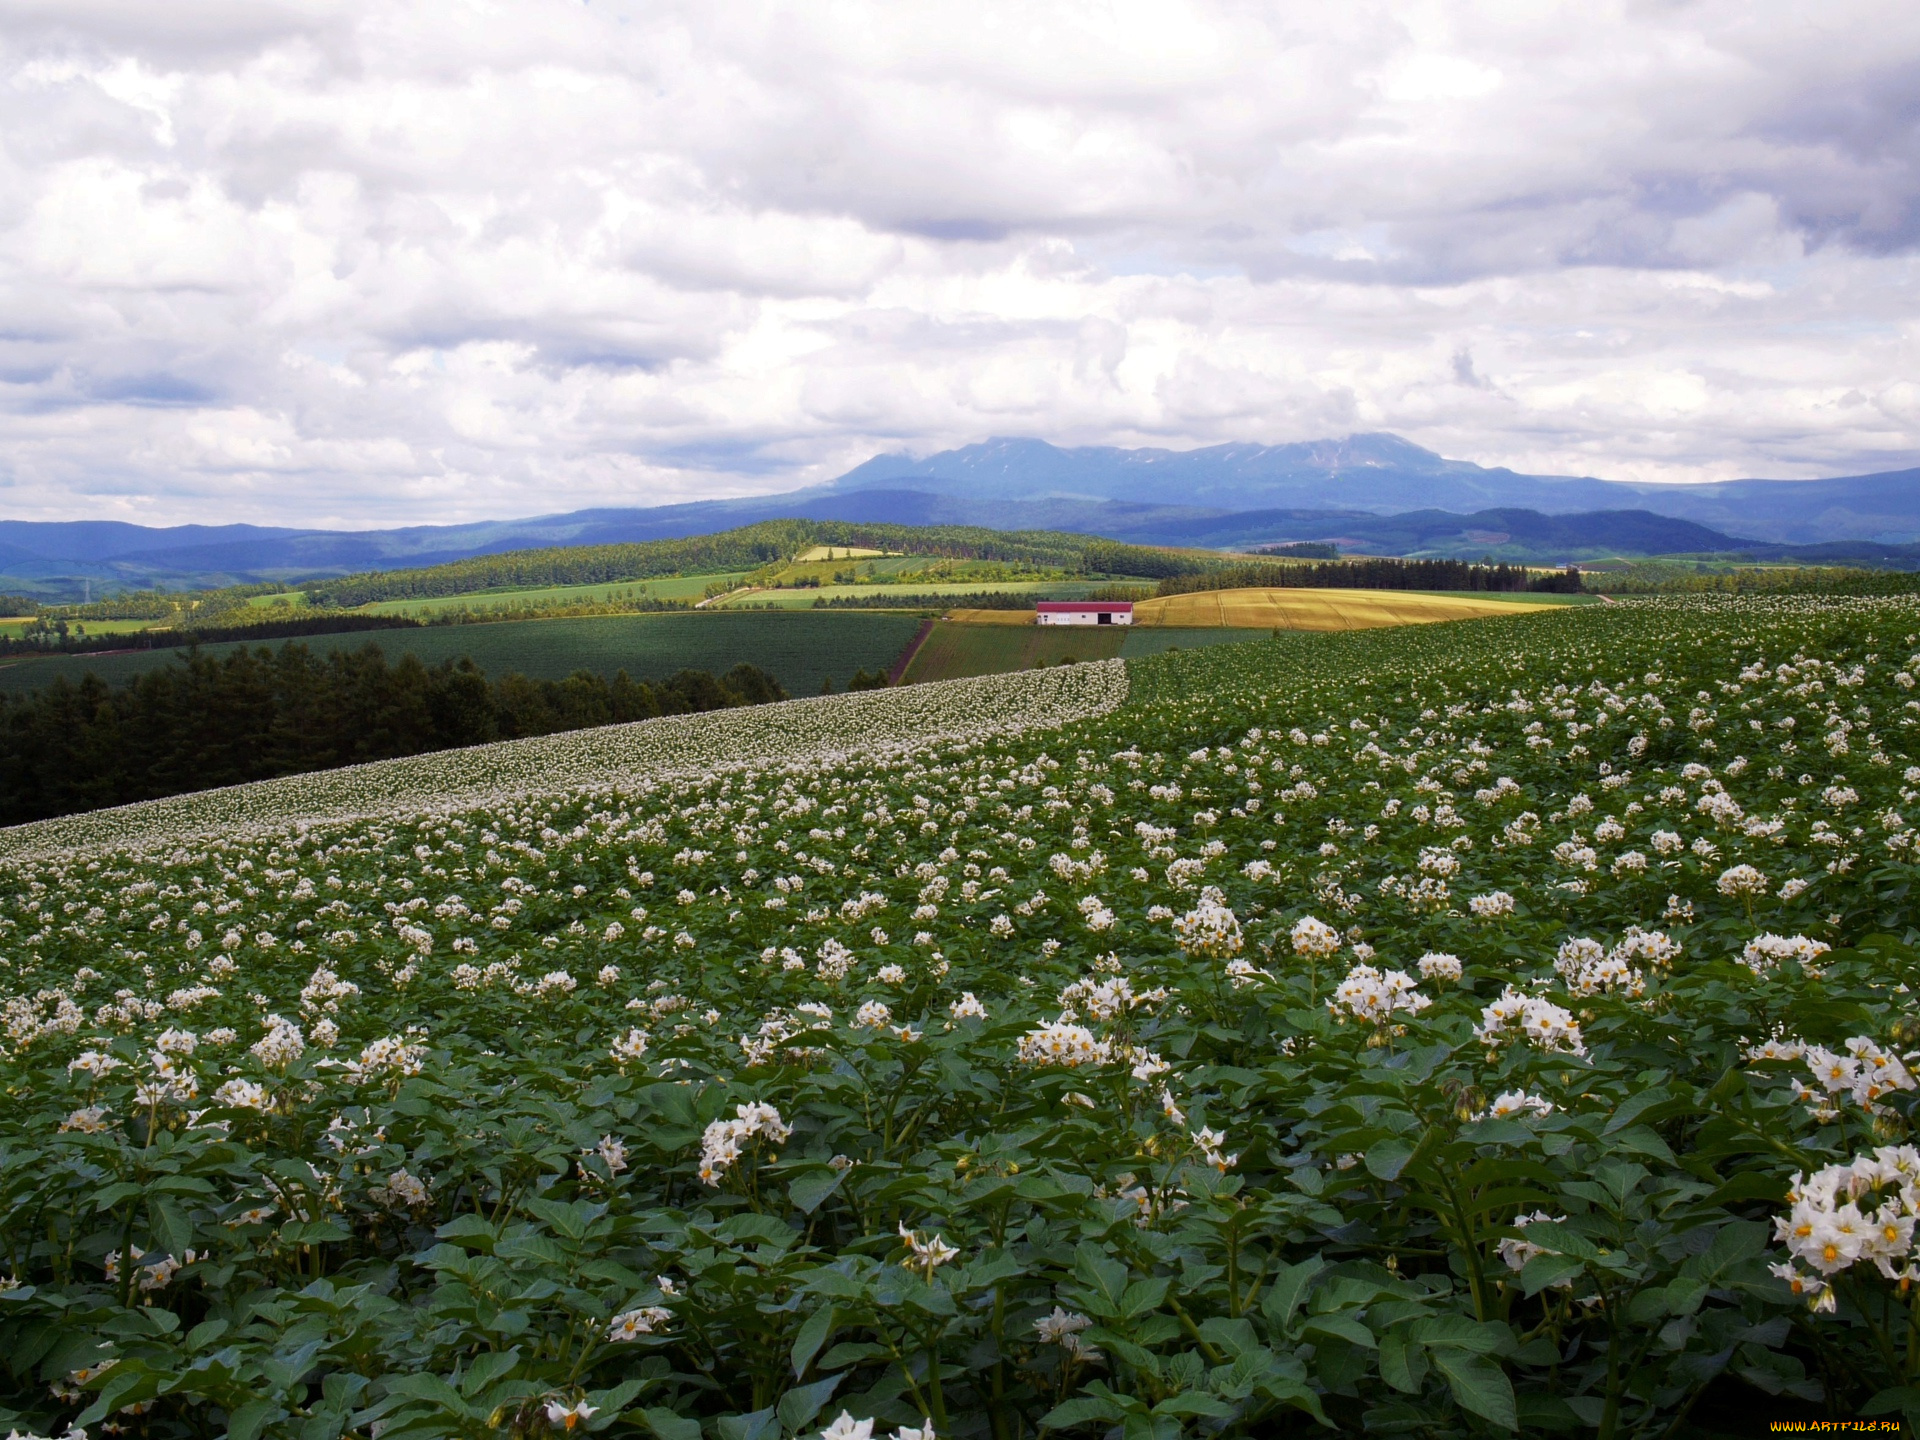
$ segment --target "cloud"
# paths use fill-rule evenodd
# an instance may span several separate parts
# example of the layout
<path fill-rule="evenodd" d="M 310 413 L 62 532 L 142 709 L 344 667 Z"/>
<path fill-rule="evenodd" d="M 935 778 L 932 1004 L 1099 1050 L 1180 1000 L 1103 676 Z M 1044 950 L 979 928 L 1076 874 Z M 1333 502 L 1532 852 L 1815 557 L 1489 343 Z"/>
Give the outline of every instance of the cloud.
<path fill-rule="evenodd" d="M 1227 0 L 800 6 L 672 0 L 169 0 L 0 0 L 0 511 L 15 516 L 361 524 L 448 520 L 777 490 L 828 477 L 881 449 L 927 450 L 1011 432 L 1071 443 L 1193 445 L 1390 429 L 1451 455 L 1528 469 L 1660 479 L 1827 473 L 1914 463 L 1920 212 L 1920 11 L 1884 0 L 1533 7 L 1402 2 L 1285 9 Z"/>

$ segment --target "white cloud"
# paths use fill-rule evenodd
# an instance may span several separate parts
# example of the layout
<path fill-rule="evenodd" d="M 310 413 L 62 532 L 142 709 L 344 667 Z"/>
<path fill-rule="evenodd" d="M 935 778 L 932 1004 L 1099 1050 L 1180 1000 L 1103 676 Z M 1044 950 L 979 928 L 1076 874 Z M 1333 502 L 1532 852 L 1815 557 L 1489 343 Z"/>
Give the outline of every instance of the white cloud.
<path fill-rule="evenodd" d="M 277 0 L 0 0 L 0 510 L 12 516 L 377 523 L 455 519 L 785 488 L 836 473 L 879 448 L 930 449 L 1010 432 L 1074 443 L 1186 445 L 1392 429 L 1448 454 L 1527 469 L 1665 479 L 1832 472 L 1912 463 L 1920 446 L 1915 249 L 1920 231 L 1920 10 L 1890 2 L 1541 6 L 1382 3 L 1283 8 L 1221 0 L 810 6 L 658 0 Z"/>

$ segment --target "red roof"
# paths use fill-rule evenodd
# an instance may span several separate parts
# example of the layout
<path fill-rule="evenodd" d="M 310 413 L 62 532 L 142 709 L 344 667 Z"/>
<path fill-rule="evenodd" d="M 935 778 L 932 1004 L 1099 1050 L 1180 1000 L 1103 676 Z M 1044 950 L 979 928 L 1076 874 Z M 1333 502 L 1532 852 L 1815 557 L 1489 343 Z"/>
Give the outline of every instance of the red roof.
<path fill-rule="evenodd" d="M 1036 605 L 1036 611 L 1047 612 L 1090 612 L 1132 613 L 1133 602 L 1087 601 L 1038 601 Z"/>

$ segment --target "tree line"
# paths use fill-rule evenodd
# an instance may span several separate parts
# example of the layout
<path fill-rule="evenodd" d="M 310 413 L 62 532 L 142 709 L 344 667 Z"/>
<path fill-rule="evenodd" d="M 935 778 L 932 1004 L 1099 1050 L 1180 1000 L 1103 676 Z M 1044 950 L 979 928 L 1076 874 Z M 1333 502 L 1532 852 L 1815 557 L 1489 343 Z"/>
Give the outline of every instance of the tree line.
<path fill-rule="evenodd" d="M 468 658 L 429 667 L 409 653 L 390 663 L 377 645 L 317 654 L 292 641 L 279 648 L 237 649 L 217 658 L 196 651 L 114 688 L 90 674 L 76 684 L 62 677 L 45 689 L 0 702 L 0 823 L 10 824 L 222 786 L 487 742 L 786 699 L 786 692 L 771 674 L 745 663 L 719 676 L 686 669 L 659 683 L 581 671 L 556 682 L 510 673 L 492 681 Z"/>
<path fill-rule="evenodd" d="M 810 607 L 814 609 L 923 609 L 937 611 L 957 608 L 1022 610 L 1034 608 L 1035 594 L 1028 592 L 1000 591 L 979 591 L 968 593 L 915 593 L 905 588 L 875 587 L 871 593 L 815 598 Z"/>
<path fill-rule="evenodd" d="M 40 615 L 23 628 L 19 637 L 0 636 L 0 656 L 47 653 L 96 653 L 106 651 L 183 649 L 199 644 L 240 640 L 250 642 L 302 636 L 421 627 L 421 621 L 401 616 L 338 614 L 261 619 L 248 624 L 198 625 L 188 629 L 154 629 L 130 632 L 86 633 L 84 624 L 62 616 L 50 619 Z"/>
<path fill-rule="evenodd" d="M 1388 559 L 1373 558 L 1319 563 L 1242 563 L 1215 565 L 1196 572 L 1163 577 L 1157 588 L 1161 596 L 1199 591 L 1263 587 L 1284 588 L 1299 587 L 1508 592 L 1581 593 L 1583 577 L 1575 567 L 1547 574 L 1535 574 L 1523 566 L 1489 565 L 1446 559 Z"/>
<path fill-rule="evenodd" d="M 1204 573 L 1216 562 L 1171 550 L 1106 540 L 1093 540 L 1085 545 L 1081 563 L 1085 573 L 1140 577 L 1157 580 Z"/>
<path fill-rule="evenodd" d="M 1842 596 L 1894 596 L 1920 593 L 1920 572 L 1813 566 L 1777 566 L 1711 570 L 1679 563 L 1652 561 L 1591 576 L 1591 588 L 1613 594 L 1808 594 Z"/>
<path fill-rule="evenodd" d="M 309 604 L 348 608 L 375 601 L 439 597 L 487 590 L 604 583 L 755 569 L 786 560 L 818 544 L 878 549 L 940 558 L 1017 561 L 1068 568 L 1078 567 L 1086 537 L 1053 532 L 999 532 L 981 527 L 950 525 L 923 526 L 805 520 L 771 520 L 711 535 L 655 541 L 533 549 L 476 557 L 418 569 L 381 571 L 306 584 Z"/>

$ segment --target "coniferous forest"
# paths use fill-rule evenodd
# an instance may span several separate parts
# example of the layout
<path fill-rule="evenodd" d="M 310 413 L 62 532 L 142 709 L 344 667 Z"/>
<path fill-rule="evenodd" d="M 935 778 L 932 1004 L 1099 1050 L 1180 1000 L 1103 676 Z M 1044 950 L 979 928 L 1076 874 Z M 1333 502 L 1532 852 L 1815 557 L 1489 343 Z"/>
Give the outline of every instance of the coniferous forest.
<path fill-rule="evenodd" d="M 90 674 L 77 685 L 63 678 L 47 688 L 0 704 L 0 824 L 10 824 L 192 791 L 467 745 L 784 699 L 787 694 L 772 674 L 743 663 L 719 677 L 686 669 L 659 683 L 582 671 L 555 682 L 509 673 L 493 681 L 468 659 L 430 667 L 408 654 L 391 663 L 377 645 L 317 654 L 301 643 L 279 648 L 238 649 L 218 658 L 197 653 L 114 688 Z"/>

